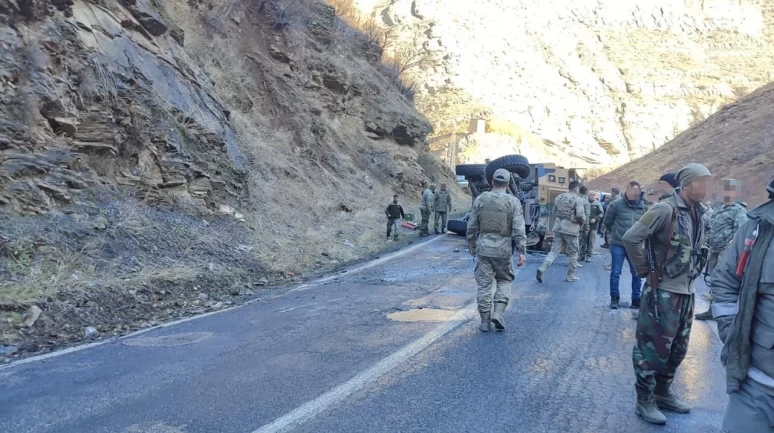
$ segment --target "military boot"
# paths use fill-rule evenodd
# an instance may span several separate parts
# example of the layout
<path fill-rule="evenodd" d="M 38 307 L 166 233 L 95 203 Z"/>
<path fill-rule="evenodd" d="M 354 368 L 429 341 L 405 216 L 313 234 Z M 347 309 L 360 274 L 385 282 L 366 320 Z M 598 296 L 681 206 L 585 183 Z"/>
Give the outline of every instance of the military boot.
<path fill-rule="evenodd" d="M 543 281 L 543 276 L 546 269 L 545 270 L 545 265 L 542 265 L 541 267 L 537 269 L 536 278 L 538 282 L 542 283 Z"/>
<path fill-rule="evenodd" d="M 398 236 L 394 236 L 393 240 L 396 242 L 399 241 L 399 237 Z"/>
<path fill-rule="evenodd" d="M 585 266 L 579 262 L 576 265 L 577 268 L 582 268 Z"/>
<path fill-rule="evenodd" d="M 658 408 L 678 413 L 688 413 L 691 411 L 691 407 L 686 403 L 677 398 L 671 391 L 669 385 L 658 383 L 655 388 L 654 393 L 654 399 Z"/>
<path fill-rule="evenodd" d="M 609 308 L 612 309 L 619 309 L 619 297 L 611 297 L 611 302 Z"/>
<path fill-rule="evenodd" d="M 661 412 L 656 404 L 654 395 L 648 395 L 642 396 L 638 395 L 637 399 L 635 412 L 646 421 L 653 424 L 662 425 L 666 424 L 666 416 Z"/>
<path fill-rule="evenodd" d="M 491 330 L 491 313 L 489 312 L 482 313 L 484 312 L 480 313 L 481 321 L 481 325 L 480 323 L 479 330 L 482 332 L 490 332 Z"/>
<path fill-rule="evenodd" d="M 579 281 L 579 278 L 577 276 L 573 275 L 569 275 L 566 277 L 566 281 L 569 282 L 575 282 Z"/>
<path fill-rule="evenodd" d="M 703 321 L 709 320 L 713 320 L 714 318 L 711 309 L 709 309 L 705 312 L 701 313 L 695 315 L 695 319 Z"/>
<path fill-rule="evenodd" d="M 494 303 L 494 312 L 492 315 L 492 322 L 496 331 L 502 331 L 505 329 L 504 320 L 504 312 L 507 306 L 507 304 L 500 302 Z"/>

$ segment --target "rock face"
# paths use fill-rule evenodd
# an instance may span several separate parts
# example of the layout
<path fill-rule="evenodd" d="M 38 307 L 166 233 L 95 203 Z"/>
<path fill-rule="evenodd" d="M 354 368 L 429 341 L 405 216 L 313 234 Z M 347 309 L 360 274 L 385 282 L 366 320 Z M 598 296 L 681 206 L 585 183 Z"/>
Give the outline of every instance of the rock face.
<path fill-rule="evenodd" d="M 510 1 L 392 0 L 387 7 L 378 7 L 373 14 L 405 35 L 417 35 L 419 44 L 439 60 L 433 67 L 415 71 L 420 87 L 417 106 L 433 122 L 436 133 L 434 147 L 439 153 L 455 153 L 451 148 L 460 144 L 450 141 L 444 134 L 465 132 L 470 117 L 480 117 L 509 127 L 492 131 L 509 133 L 517 143 L 554 162 L 584 167 L 620 165 L 653 150 L 732 101 L 771 81 L 774 53 L 772 30 L 774 7 L 764 0 L 716 0 L 694 1 L 634 0 L 584 0 Z M 450 163 L 481 159 L 492 151 L 483 148 L 458 155 Z"/>
<path fill-rule="evenodd" d="M 715 179 L 715 186 L 712 196 L 722 201 L 723 192 L 721 179 L 733 178 L 741 181 L 743 197 L 738 198 L 751 206 L 767 200 L 766 186 L 774 176 L 774 125 L 770 122 L 774 112 L 774 85 L 768 85 L 725 107 L 702 122 L 692 127 L 653 152 L 591 181 L 590 187 L 606 191 L 615 186 L 621 187 L 634 178 L 650 189 L 654 187 L 662 173 L 678 171 L 682 166 L 690 162 L 700 162 L 710 169 Z"/>

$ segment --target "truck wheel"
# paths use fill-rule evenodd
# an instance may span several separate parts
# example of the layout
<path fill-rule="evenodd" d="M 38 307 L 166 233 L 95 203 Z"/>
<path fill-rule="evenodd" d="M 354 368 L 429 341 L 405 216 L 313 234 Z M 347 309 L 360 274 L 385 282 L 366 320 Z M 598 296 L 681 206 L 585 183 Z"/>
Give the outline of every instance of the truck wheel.
<path fill-rule="evenodd" d="M 462 165 L 456 165 L 455 170 L 456 175 L 460 176 L 464 176 L 466 179 L 483 177 L 485 173 L 486 164 L 466 164 Z"/>
<path fill-rule="evenodd" d="M 528 161 L 524 156 L 518 155 L 506 155 L 492 161 L 486 166 L 485 173 L 487 181 L 491 183 L 495 171 L 499 169 L 505 169 L 519 176 L 520 178 L 525 179 L 531 174 L 531 168 Z"/>
<path fill-rule="evenodd" d="M 447 223 L 447 230 L 461 236 L 465 236 L 467 229 L 467 221 L 461 220 L 449 220 Z"/>

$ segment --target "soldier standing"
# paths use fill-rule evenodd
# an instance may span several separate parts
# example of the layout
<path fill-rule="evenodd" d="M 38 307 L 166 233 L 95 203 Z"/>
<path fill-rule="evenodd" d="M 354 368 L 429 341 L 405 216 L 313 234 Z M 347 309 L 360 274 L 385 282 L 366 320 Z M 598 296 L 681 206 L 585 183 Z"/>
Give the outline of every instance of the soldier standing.
<path fill-rule="evenodd" d="M 452 200 L 445 183 L 440 184 L 440 191 L 435 194 L 434 203 L 435 212 L 434 227 L 435 234 L 446 233 L 447 214 L 452 211 Z M 441 223 L 439 231 L 439 219 Z"/>
<path fill-rule="evenodd" d="M 579 236 L 579 258 L 577 267 L 581 268 L 584 265 L 580 262 L 584 262 L 586 258 L 589 233 L 590 227 L 590 221 L 591 205 L 588 199 L 588 188 L 585 186 L 581 186 L 579 190 L 579 195 L 583 200 L 585 217 L 585 221 Z"/>
<path fill-rule="evenodd" d="M 724 344 L 721 358 L 726 369 L 727 390 L 729 399 L 723 423 L 723 431 L 730 433 L 774 433 L 774 265 L 774 207 L 774 179 L 767 187 L 769 201 L 749 212 L 750 219 L 742 225 L 712 275 L 714 297 L 713 312 L 717 322 L 719 335 Z"/>
<path fill-rule="evenodd" d="M 738 229 L 748 220 L 747 213 L 747 207 L 745 203 L 735 201 L 740 191 L 740 181 L 733 179 L 725 179 L 723 183 L 724 187 L 724 205 L 715 212 L 711 210 L 706 213 L 710 215 L 707 228 L 707 244 L 709 248 L 709 257 L 707 265 L 707 274 L 711 275 L 719 260 L 725 252 Z M 709 320 L 713 319 L 711 307 L 708 311 L 695 315 L 697 320 Z"/>
<path fill-rule="evenodd" d="M 394 227 L 394 241 L 399 241 L 399 220 L 405 218 L 404 209 L 398 200 L 399 196 L 395 194 L 391 203 L 389 203 L 385 211 L 388 220 L 387 225 L 387 232 L 386 236 L 388 240 Z"/>
<path fill-rule="evenodd" d="M 420 232 L 420 236 L 425 237 L 429 235 L 429 224 L 430 216 L 433 211 L 434 201 L 435 185 L 431 184 L 428 188 L 423 191 L 420 207 L 421 219 L 421 223 L 419 228 Z"/>
<path fill-rule="evenodd" d="M 711 172 L 703 165 L 692 163 L 682 168 L 677 175 L 680 191 L 654 205 L 622 238 L 630 260 L 640 277 L 647 277 L 642 296 L 636 331 L 636 343 L 633 350 L 633 364 L 636 377 L 635 387 L 637 392 L 636 413 L 648 422 L 656 424 L 666 424 L 666 418 L 660 409 L 683 413 L 689 412 L 691 408 L 675 396 L 670 389 L 677 369 L 686 355 L 693 320 L 695 281 L 700 275 L 706 260 L 706 249 L 702 248 L 705 234 L 701 218 L 706 209 L 700 202 L 706 197 L 711 184 Z"/>
<path fill-rule="evenodd" d="M 581 254 L 580 259 L 589 262 L 591 262 L 593 252 L 595 244 L 597 232 L 602 217 L 604 213 L 601 203 L 598 200 L 598 196 L 596 193 L 592 193 L 587 197 L 590 205 L 589 224 L 588 235 L 586 239 L 581 239 L 582 244 L 581 247 Z"/>
<path fill-rule="evenodd" d="M 505 330 L 503 314 L 509 302 L 514 274 L 512 258 L 515 251 L 520 252 L 517 266 L 521 267 L 525 262 L 526 246 L 525 224 L 521 202 L 512 195 L 508 194 L 506 189 L 511 179 L 511 173 L 504 169 L 497 169 L 493 176 L 493 189 L 478 196 L 472 207 L 467 227 L 467 238 L 472 256 L 479 258 L 475 271 L 475 276 L 478 287 L 477 302 L 481 320 L 480 331 L 489 332 L 493 323 L 497 331 Z M 493 296 L 493 281 L 497 281 Z M 492 313 L 492 302 L 495 308 Z"/>
<path fill-rule="evenodd" d="M 565 246 L 569 262 L 566 281 L 571 282 L 580 280 L 575 276 L 579 245 L 579 234 L 585 222 L 585 212 L 583 200 L 579 194 L 580 183 L 572 180 L 569 184 L 569 192 L 561 194 L 555 199 L 553 207 L 553 215 L 555 219 L 553 230 L 554 238 L 551 250 L 538 270 L 536 275 L 537 281 L 542 283 L 544 273 L 560 253 L 563 246 Z"/>

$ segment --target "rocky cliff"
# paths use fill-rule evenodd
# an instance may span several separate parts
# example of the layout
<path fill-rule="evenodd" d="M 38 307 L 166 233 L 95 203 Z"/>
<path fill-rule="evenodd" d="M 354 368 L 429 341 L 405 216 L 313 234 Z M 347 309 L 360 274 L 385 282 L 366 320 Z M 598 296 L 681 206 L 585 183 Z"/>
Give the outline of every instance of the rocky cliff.
<path fill-rule="evenodd" d="M 418 107 L 433 123 L 436 133 L 431 140 L 433 148 L 452 163 L 479 161 L 485 157 L 517 150 L 534 160 L 545 160 L 582 167 L 615 167 L 646 154 L 712 114 L 722 106 L 772 81 L 774 4 L 763 0 L 588 0 L 505 1 L 397 0 L 383 1 L 360 0 L 360 7 L 417 44 L 433 56 L 434 66 L 416 71 L 415 77 L 419 86 Z M 465 137 L 470 117 L 486 118 L 495 137 Z"/>
<path fill-rule="evenodd" d="M 432 128 L 374 59 L 379 47 L 341 21 L 327 3 L 315 1 L 81 0 L 72 1 L 0 0 L 0 344 L 22 342 L 26 352 L 108 333 L 118 333 L 188 314 L 224 307 L 268 284 L 292 281 L 372 254 L 384 247 L 384 208 L 394 193 L 402 194 L 408 212 L 418 201 L 420 190 L 431 181 L 448 181 L 458 195 L 452 172 L 429 154 L 425 139 Z"/>
<path fill-rule="evenodd" d="M 734 103 L 724 107 L 704 121 L 682 133 L 659 149 L 590 182 L 591 187 L 606 191 L 615 186 L 623 187 L 629 180 L 637 180 L 648 188 L 654 187 L 661 175 L 668 172 L 675 172 L 688 162 L 700 162 L 710 169 L 715 179 L 715 188 L 712 195 L 721 201 L 723 193 L 721 180 L 726 178 L 741 179 L 743 195 L 740 199 L 751 205 L 756 205 L 767 199 L 766 186 L 774 176 L 774 125 L 771 121 L 774 111 L 774 85 L 767 85 Z"/>

